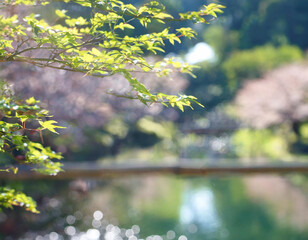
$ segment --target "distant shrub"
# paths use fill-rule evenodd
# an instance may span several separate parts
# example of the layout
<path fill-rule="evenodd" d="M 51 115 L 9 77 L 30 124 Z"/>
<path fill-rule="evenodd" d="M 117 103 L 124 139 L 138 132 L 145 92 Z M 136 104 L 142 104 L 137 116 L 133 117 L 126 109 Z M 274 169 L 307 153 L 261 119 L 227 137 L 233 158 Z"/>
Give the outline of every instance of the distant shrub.
<path fill-rule="evenodd" d="M 257 78 L 261 76 L 264 73 L 275 68 L 284 64 L 293 62 L 298 61 L 303 59 L 303 53 L 298 47 L 286 45 L 278 47 L 277 48 L 273 46 L 269 45 L 264 45 L 266 46 L 257 47 L 250 50 L 238 51 L 234 53 L 224 62 L 222 67 L 229 82 L 230 83 L 230 87 L 234 89 L 240 86 L 240 81 L 244 79 Z"/>
<path fill-rule="evenodd" d="M 251 158 L 259 157 L 264 158 L 270 158 L 275 159 L 288 157 L 288 145 L 287 140 L 280 136 L 274 134 L 271 130 L 267 129 L 258 130 L 248 129 L 242 129 L 238 131 L 233 135 L 233 142 L 235 149 L 235 153 L 238 157 Z"/>

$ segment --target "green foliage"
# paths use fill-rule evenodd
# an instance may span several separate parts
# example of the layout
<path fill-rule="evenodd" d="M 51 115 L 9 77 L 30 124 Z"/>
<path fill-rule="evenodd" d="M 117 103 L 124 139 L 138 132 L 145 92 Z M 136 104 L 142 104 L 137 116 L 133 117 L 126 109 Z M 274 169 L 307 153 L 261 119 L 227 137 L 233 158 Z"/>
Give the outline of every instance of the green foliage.
<path fill-rule="evenodd" d="M 107 124 L 106 125 L 104 128 L 106 132 L 113 136 L 118 136 L 116 137 L 122 138 L 126 137 L 127 134 L 129 129 L 126 123 L 120 118 L 115 118 Z"/>
<path fill-rule="evenodd" d="M 233 142 L 235 149 L 235 154 L 240 157 L 257 157 L 270 158 L 275 159 L 288 157 L 288 143 L 284 137 L 274 134 L 271 130 L 267 129 L 257 130 L 243 129 L 236 132 L 233 137 Z"/>
<path fill-rule="evenodd" d="M 56 122 L 57 124 L 57 122 L 53 120 L 48 120 L 50 121 L 44 121 L 46 122 L 40 121 L 39 120 L 40 125 L 44 128 L 41 129 L 47 129 L 52 132 L 55 133 L 59 134 L 55 131 L 55 128 L 65 128 L 63 127 L 54 125 Z"/>
<path fill-rule="evenodd" d="M 155 134 L 158 138 L 165 139 L 172 139 L 174 136 L 176 132 L 176 129 L 173 123 L 171 122 L 161 122 L 159 123 L 153 120 L 154 119 L 150 117 L 146 117 L 141 119 L 137 122 L 137 127 L 143 132 L 150 134 Z"/>
<path fill-rule="evenodd" d="M 168 121 L 156 121 L 151 117 L 144 117 L 139 120 L 136 125 L 138 130 L 148 135 L 154 135 L 159 141 L 154 145 L 152 155 L 151 157 L 156 161 L 163 158 L 167 155 L 171 155 L 178 154 L 180 147 L 180 142 L 182 138 L 174 122 Z"/>
<path fill-rule="evenodd" d="M 10 189 L 5 187 L 0 187 L 0 206 L 6 208 L 11 208 L 14 206 L 20 206 L 25 207 L 25 209 L 34 213 L 38 213 L 37 209 L 36 208 L 36 204 L 33 199 L 20 192 L 16 192 L 14 189 Z"/>
<path fill-rule="evenodd" d="M 222 5 L 212 3 L 207 6 L 202 6 L 201 10 L 179 14 L 177 18 L 166 12 L 164 5 L 156 1 L 152 1 L 137 7 L 119 0 L 64 0 L 63 3 L 75 3 L 86 10 L 91 9 L 90 17 L 86 18 L 81 16 L 73 17 L 64 9 L 56 9 L 52 18 L 56 20 L 51 25 L 44 17 L 34 13 L 32 6 L 39 6 L 43 8 L 54 1 L 42 0 L 3 0 L 0 4 L 0 9 L 4 14 L 0 16 L 0 62 L 24 62 L 39 67 L 46 67 L 82 73 L 102 78 L 120 74 L 126 78 L 131 87 L 131 91 L 128 95 L 110 94 L 131 99 L 137 99 L 146 105 L 160 103 L 166 106 L 176 107 L 183 111 L 185 106 L 192 107 L 193 102 L 201 105 L 194 96 L 181 95 L 169 95 L 162 93 L 153 93 L 134 76 L 134 72 L 146 72 L 160 76 L 166 76 L 175 71 L 189 74 L 193 77 L 192 71 L 194 67 L 171 58 L 153 63 L 148 63 L 145 58 L 146 54 L 164 52 L 164 47 L 167 42 L 173 45 L 181 42 L 183 37 L 190 39 L 195 37 L 196 33 L 192 28 L 184 27 L 172 31 L 168 28 L 164 28 L 160 31 L 131 36 L 126 35 L 139 24 L 145 29 L 153 22 L 163 23 L 189 21 L 207 23 L 217 17 L 216 13 L 221 13 Z M 0 151 L 6 153 L 13 159 L 23 164 L 32 164 L 33 170 L 43 173 L 53 175 L 60 171 L 61 164 L 52 159 L 61 159 L 61 155 L 52 151 L 49 147 L 44 147 L 42 133 L 45 129 L 56 134 L 56 129 L 61 127 L 56 125 L 56 121 L 50 119 L 49 113 L 38 105 L 39 101 L 32 97 L 24 101 L 15 100 L 8 87 L 3 83 L 0 88 L 2 92 L 0 99 Z M 12 205 L 25 206 L 28 211 L 37 212 L 34 201 L 23 194 L 7 188 L 1 188 L 2 197 L 0 201 L 0 207 L 11 207 Z M 127 133 L 116 131 L 113 125 L 107 126 L 107 132 L 120 138 Z M 42 144 L 34 142 L 27 136 L 31 134 L 39 134 Z M 0 171 L 12 171 L 16 174 L 17 168 L 9 165 L 3 166 Z M 16 10 L 16 6 L 23 10 L 21 14 L 9 15 Z"/>
<path fill-rule="evenodd" d="M 308 123 L 303 123 L 300 127 L 300 135 L 303 139 L 308 140 Z"/>
<path fill-rule="evenodd" d="M 50 125 L 56 121 L 46 120 L 50 117 L 47 110 L 41 108 L 38 104 L 39 102 L 32 97 L 24 101 L 19 101 L 14 98 L 10 89 L 4 82 L 1 82 L 0 90 L 2 90 L 0 98 L 0 114 L 1 118 L 0 123 L 0 152 L 6 153 L 15 163 L 30 164 L 33 170 L 41 173 L 54 175 L 61 171 L 61 163 L 52 161 L 55 159 L 60 159 L 62 158 L 61 154 L 53 152 L 49 147 L 45 147 L 40 143 L 33 142 L 28 136 L 28 134 L 39 134 L 42 140 L 42 131 L 46 129 L 50 131 L 54 131 L 54 128 L 60 126 Z M 33 200 L 22 193 L 16 193 L 13 189 L 5 188 L 1 188 L 0 210 L 3 207 L 10 207 L 13 205 L 24 206 L 28 211 L 37 212 L 36 207 Z M 1 166 L 0 171 L 17 173 L 18 168 L 14 165 L 8 163 L 3 166 Z M 44 127 L 32 128 L 27 127 L 38 125 L 38 122 Z M 18 155 L 14 153 L 18 151 Z"/>
<path fill-rule="evenodd" d="M 188 12 L 183 14 L 178 14 L 180 15 L 182 19 L 187 19 L 191 20 L 195 23 L 208 23 L 210 22 L 205 19 L 204 20 L 204 16 L 211 16 L 215 18 L 217 18 L 217 13 L 222 13 L 221 7 L 222 8 L 224 8 L 224 6 L 212 3 L 207 6 L 205 5 L 202 7 L 204 8 L 197 12 L 195 11 Z"/>
<path fill-rule="evenodd" d="M 308 35 L 307 26 L 308 21 L 307 16 L 308 5 L 306 0 L 296 0 L 292 1 L 284 0 L 278 0 L 270 1 L 266 0 L 245 2 L 247 1 L 229 0 L 227 6 L 230 12 L 237 21 L 234 21 L 231 28 L 240 30 L 241 34 L 240 35 L 241 48 L 251 48 L 258 45 L 262 45 L 270 43 L 275 45 L 286 44 L 296 45 L 303 50 L 307 49 L 308 45 L 306 40 Z M 238 11 L 234 11 L 236 7 Z"/>
<path fill-rule="evenodd" d="M 240 81 L 246 79 L 260 77 L 262 73 L 264 73 L 277 67 L 283 64 L 289 63 L 303 59 L 303 55 L 301 51 L 298 47 L 285 45 L 285 46 L 278 47 L 276 48 L 270 45 L 265 46 L 257 47 L 250 50 L 245 50 L 236 52 L 231 55 L 223 64 L 223 68 L 227 77 L 230 82 L 230 86 L 234 89 L 240 85 Z"/>
<path fill-rule="evenodd" d="M 171 58 L 151 64 L 146 61 L 144 55 L 151 53 L 164 52 L 163 48 L 166 42 L 173 44 L 176 42 L 180 43 L 182 37 L 193 38 L 197 34 L 190 28 L 179 28 L 172 32 L 167 28 L 160 32 L 156 32 L 134 36 L 126 35 L 128 29 L 135 29 L 131 22 L 139 22 L 145 29 L 153 20 L 162 23 L 190 20 L 194 22 L 207 22 L 206 17 L 216 18 L 216 13 L 221 13 L 222 5 L 212 4 L 205 6 L 198 12 L 179 13 L 180 17 L 176 18 L 165 12 L 165 6 L 155 1 L 144 4 L 138 8 L 130 4 L 125 4 L 121 1 L 115 0 L 100 1 L 96 0 L 81 1 L 71 0 L 85 8 L 91 8 L 92 14 L 88 20 L 82 17 L 74 18 L 70 17 L 65 10 L 55 10 L 58 21 L 53 26 L 36 13 L 24 17 L 22 22 L 16 15 L 9 17 L 1 16 L 0 21 L 2 27 L 0 31 L 0 43 L 2 47 L 0 54 L 0 62 L 16 61 L 25 62 L 41 67 L 47 67 L 78 72 L 103 78 L 117 74 L 123 75 L 132 87 L 132 93 L 128 96 L 122 96 L 140 100 L 143 104 L 161 103 L 167 106 L 178 107 L 183 111 L 185 106 L 191 107 L 191 103 L 197 103 L 195 97 L 182 95 L 176 96 L 159 93 L 151 93 L 149 89 L 133 77 L 133 73 L 138 71 L 149 72 L 162 76 L 168 75 L 174 71 L 191 74 L 193 67 L 185 63 L 178 62 Z M 22 4 L 33 4 L 37 1 L 13 1 L 6 0 L 3 5 L 8 8 L 13 5 Z M 38 58 L 35 53 L 40 53 Z M 45 5 L 48 1 L 43 1 Z"/>

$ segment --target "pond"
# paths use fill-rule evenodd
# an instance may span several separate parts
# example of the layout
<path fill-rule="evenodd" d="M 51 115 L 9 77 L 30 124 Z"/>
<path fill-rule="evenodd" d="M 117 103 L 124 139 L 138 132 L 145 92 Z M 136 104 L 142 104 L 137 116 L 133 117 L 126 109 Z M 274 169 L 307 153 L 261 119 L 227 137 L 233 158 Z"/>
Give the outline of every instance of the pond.
<path fill-rule="evenodd" d="M 151 240 L 197 240 L 201 239 L 216 240 L 252 240 L 269 239 L 273 240 L 308 239 L 308 197 L 307 176 L 302 174 L 278 175 L 266 174 L 244 176 L 240 175 L 209 177 L 178 177 L 170 175 L 159 175 L 128 177 L 104 180 L 45 181 L 41 182 L 26 181 L 27 189 L 38 202 L 41 213 L 37 214 L 26 213 L 18 209 L 12 212 L 7 211 L 0 214 L 1 239 L 9 240 L 14 239 L 57 240 L 63 239 L 80 240 L 91 239 L 121 240 L 125 239 L 132 240 L 142 239 Z"/>

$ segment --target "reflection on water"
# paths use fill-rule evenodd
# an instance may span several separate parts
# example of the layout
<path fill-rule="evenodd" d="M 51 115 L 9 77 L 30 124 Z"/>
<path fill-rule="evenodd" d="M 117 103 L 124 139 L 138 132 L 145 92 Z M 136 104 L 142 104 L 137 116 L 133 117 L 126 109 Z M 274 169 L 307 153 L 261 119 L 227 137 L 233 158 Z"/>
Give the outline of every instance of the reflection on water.
<path fill-rule="evenodd" d="M 140 239 L 151 240 L 218 240 L 222 239 L 231 240 L 258 240 L 262 239 L 281 240 L 308 240 L 308 197 L 306 189 L 302 187 L 307 185 L 295 185 L 290 182 L 290 176 L 285 177 L 269 175 L 257 175 L 257 176 L 209 178 L 183 178 L 154 176 L 116 179 L 103 181 L 95 181 L 79 180 L 72 183 L 64 182 L 47 182 L 46 185 L 55 184 L 56 191 L 48 197 L 47 193 L 43 191 L 36 196 L 42 195 L 44 200 L 40 201 L 41 214 L 37 215 L 15 211 L 2 213 L 0 217 L 0 239 L 9 240 L 17 239 L 42 240 L 136 240 Z M 300 175 L 303 180 L 308 181 L 304 175 Z"/>
<path fill-rule="evenodd" d="M 272 210 L 273 208 L 273 213 L 277 220 L 284 224 L 290 225 L 295 228 L 299 228 L 303 229 L 307 228 L 308 222 L 308 200 L 307 202 L 308 194 L 308 188 L 305 186 L 300 188 L 296 186 L 291 182 L 288 179 L 277 176 L 272 175 L 268 176 L 264 175 L 254 176 L 255 177 L 246 178 L 245 177 L 243 181 L 248 195 L 252 198 L 258 201 L 268 205 Z M 273 187 L 266 187 L 268 186 L 275 186 Z"/>
<path fill-rule="evenodd" d="M 196 223 L 201 227 L 200 231 L 207 232 L 213 232 L 217 230 L 221 225 L 219 218 L 216 211 L 214 195 L 210 188 L 203 188 L 194 190 L 183 191 L 184 200 L 180 209 L 180 224 L 189 226 L 191 232 L 196 232 L 197 228 Z"/>

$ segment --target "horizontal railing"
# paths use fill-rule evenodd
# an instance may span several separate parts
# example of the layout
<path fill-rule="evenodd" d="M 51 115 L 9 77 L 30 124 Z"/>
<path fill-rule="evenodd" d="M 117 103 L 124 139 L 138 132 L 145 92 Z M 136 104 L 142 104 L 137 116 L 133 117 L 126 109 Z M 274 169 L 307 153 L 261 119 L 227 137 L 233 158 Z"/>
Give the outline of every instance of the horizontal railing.
<path fill-rule="evenodd" d="M 166 164 L 121 164 L 101 165 L 89 162 L 91 163 L 65 163 L 63 167 L 64 171 L 55 176 L 44 175 L 32 171 L 26 168 L 20 168 L 17 174 L 9 173 L 0 173 L 0 179 L 24 180 L 31 179 L 65 179 L 88 178 L 93 178 L 98 179 L 145 175 L 166 174 L 189 176 L 227 175 L 234 174 L 272 174 L 295 173 L 308 173 L 308 163 L 289 162 L 287 163 L 276 163 L 236 164 L 211 164 L 182 162 Z"/>

